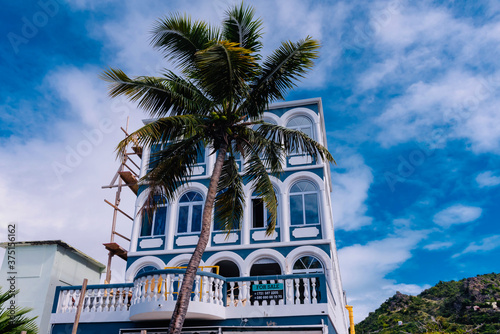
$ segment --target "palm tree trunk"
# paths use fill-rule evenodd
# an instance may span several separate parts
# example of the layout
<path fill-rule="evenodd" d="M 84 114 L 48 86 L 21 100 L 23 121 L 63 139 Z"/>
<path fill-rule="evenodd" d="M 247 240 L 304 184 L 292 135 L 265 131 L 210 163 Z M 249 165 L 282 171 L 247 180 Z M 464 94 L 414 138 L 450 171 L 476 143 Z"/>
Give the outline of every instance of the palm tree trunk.
<path fill-rule="evenodd" d="M 212 214 L 215 198 L 217 194 L 217 188 L 225 158 L 227 150 L 227 145 L 223 144 L 219 149 L 215 165 L 211 176 L 209 185 L 202 217 L 202 227 L 197 245 L 190 260 L 185 273 L 171 320 L 168 333 L 171 334 L 180 334 L 182 329 L 189 305 L 192 290 L 197 270 L 210 237 L 210 233 L 212 220 Z"/>

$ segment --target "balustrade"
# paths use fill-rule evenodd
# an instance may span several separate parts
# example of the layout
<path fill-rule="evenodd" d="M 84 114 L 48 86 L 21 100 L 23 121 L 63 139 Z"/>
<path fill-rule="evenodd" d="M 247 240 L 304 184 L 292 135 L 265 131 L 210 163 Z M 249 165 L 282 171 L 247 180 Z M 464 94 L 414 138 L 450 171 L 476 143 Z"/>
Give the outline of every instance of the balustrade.
<path fill-rule="evenodd" d="M 195 278 L 192 290 L 191 301 L 197 303 L 211 304 L 231 308 L 262 306 L 306 305 L 310 304 L 325 303 L 333 297 L 327 290 L 324 274 L 287 275 L 252 277 L 226 278 L 210 273 L 198 272 Z M 183 270 L 170 269 L 156 271 L 139 275 L 131 284 L 89 285 L 84 297 L 83 312 L 88 313 L 95 312 L 100 313 L 129 311 L 134 305 L 147 303 L 158 306 L 161 302 L 174 303 L 177 299 L 184 274 Z M 60 287 L 55 313 L 75 313 L 81 292 L 79 287 Z"/>

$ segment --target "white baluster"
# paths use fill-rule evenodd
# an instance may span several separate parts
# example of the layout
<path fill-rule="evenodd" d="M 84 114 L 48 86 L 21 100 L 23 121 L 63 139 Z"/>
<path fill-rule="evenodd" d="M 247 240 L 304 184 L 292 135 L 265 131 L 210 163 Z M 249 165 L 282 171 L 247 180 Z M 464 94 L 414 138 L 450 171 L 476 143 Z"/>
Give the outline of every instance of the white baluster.
<path fill-rule="evenodd" d="M 223 305 L 224 303 L 224 296 L 223 291 L 224 281 L 220 279 L 216 279 L 218 280 L 217 284 L 218 298 L 218 303 L 219 305 Z"/>
<path fill-rule="evenodd" d="M 110 291 L 108 288 L 104 288 L 103 290 L 102 301 L 102 312 L 107 312 L 109 311 L 110 303 Z"/>
<path fill-rule="evenodd" d="M 56 313 L 65 313 L 68 307 L 69 301 L 69 291 L 67 290 L 62 290 L 61 292 L 60 290 L 59 296 L 58 305 Z"/>
<path fill-rule="evenodd" d="M 72 298 L 70 301 L 69 313 L 70 312 L 76 312 L 78 307 L 79 299 L 80 301 L 81 290 L 73 290 Z"/>
<path fill-rule="evenodd" d="M 117 288 L 115 291 L 116 295 L 116 299 L 115 310 L 118 311 L 122 311 L 124 302 L 123 303 L 124 291 L 125 288 Z"/>
<path fill-rule="evenodd" d="M 98 306 L 96 311 L 99 312 L 103 312 L 103 306 L 104 290 L 102 289 L 98 289 Z"/>
<path fill-rule="evenodd" d="M 246 306 L 247 292 L 247 281 L 240 281 L 239 283 L 238 281 L 239 287 L 239 297 L 240 299 L 237 305 L 242 307 Z"/>
<path fill-rule="evenodd" d="M 210 288 L 209 285 L 209 281 L 208 276 L 203 276 L 202 281 L 202 302 L 207 303 L 209 302 L 209 292 Z"/>
<path fill-rule="evenodd" d="M 304 304 L 310 304 L 310 289 L 309 278 L 303 278 L 304 288 Z"/>
<path fill-rule="evenodd" d="M 159 276 L 160 275 L 156 274 L 154 276 L 154 285 L 152 282 L 153 294 L 153 301 L 158 301 L 159 299 Z"/>
<path fill-rule="evenodd" d="M 295 283 L 295 304 L 300 304 L 300 292 L 299 288 L 300 284 L 300 280 L 301 279 L 298 278 L 294 279 Z"/>
<path fill-rule="evenodd" d="M 230 296 L 230 301 L 228 307 L 235 307 L 234 299 L 234 295 L 235 283 L 236 282 L 233 281 L 229 282 Z"/>
<path fill-rule="evenodd" d="M 160 301 L 165 301 L 166 299 L 166 286 L 167 280 L 166 282 L 167 276 L 166 274 L 161 274 L 161 285 L 160 292 L 161 296 L 160 297 Z"/>
<path fill-rule="evenodd" d="M 209 282 L 208 286 L 209 290 L 209 298 L 208 303 L 214 303 L 214 277 L 209 277 Z"/>
<path fill-rule="evenodd" d="M 140 302 L 142 303 L 146 301 L 146 292 L 147 294 L 146 287 L 146 280 L 147 280 L 146 276 L 142 276 L 144 277 L 141 277 L 140 288 Z"/>
<path fill-rule="evenodd" d="M 177 298 L 178 300 L 179 296 L 182 286 L 183 279 L 184 275 L 183 274 L 179 274 L 178 277 L 178 291 Z"/>
<path fill-rule="evenodd" d="M 194 296 L 193 301 L 197 301 L 197 303 L 200 299 L 200 290 L 199 292 L 200 286 L 199 288 L 200 282 L 200 276 L 198 275 L 195 276 L 194 291 Z"/>
<path fill-rule="evenodd" d="M 278 303 L 280 305 L 284 305 L 284 298 L 282 299 L 280 299 Z M 283 282 L 283 279 L 279 279 L 278 282 L 279 284 L 283 284 L 284 280 Z"/>
<path fill-rule="evenodd" d="M 91 310 L 91 303 L 92 289 L 88 289 L 90 290 L 87 290 L 86 295 L 84 299 L 83 312 L 90 312 Z"/>
<path fill-rule="evenodd" d="M 317 299 L 316 282 L 316 277 L 312 277 L 311 279 L 312 291 L 312 304 L 316 304 L 317 303 Z"/>
<path fill-rule="evenodd" d="M 174 281 L 175 277 L 173 274 L 169 274 L 168 277 L 168 286 L 169 288 L 167 290 L 167 300 L 172 299 L 170 300 L 174 300 L 174 294 L 173 296 L 174 288 Z"/>
<path fill-rule="evenodd" d="M 97 290 L 95 289 L 91 289 L 88 294 L 90 298 L 89 299 L 90 308 L 89 312 L 94 312 L 96 311 L 97 299 Z"/>
<path fill-rule="evenodd" d="M 119 288 L 110 288 L 108 289 L 109 295 L 108 299 L 109 301 L 109 309 L 107 309 L 111 312 L 113 312 L 115 311 L 117 307 L 116 306 L 117 301 L 116 297 L 118 289 Z"/>
<path fill-rule="evenodd" d="M 286 303 L 287 305 L 291 305 L 294 304 L 293 297 L 293 279 L 286 279 Z"/>

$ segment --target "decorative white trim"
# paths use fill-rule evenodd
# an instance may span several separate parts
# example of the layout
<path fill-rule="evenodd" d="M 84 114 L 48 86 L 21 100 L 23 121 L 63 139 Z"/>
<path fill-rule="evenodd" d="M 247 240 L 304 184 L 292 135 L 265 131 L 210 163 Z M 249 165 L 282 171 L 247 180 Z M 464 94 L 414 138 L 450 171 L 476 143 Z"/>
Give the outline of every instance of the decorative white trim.
<path fill-rule="evenodd" d="M 197 235 L 193 235 L 189 236 L 181 236 L 176 239 L 176 245 L 179 246 L 185 246 L 196 245 L 199 239 L 199 236 Z"/>
<path fill-rule="evenodd" d="M 181 254 L 173 258 L 167 263 L 166 267 L 177 267 L 181 266 L 181 265 L 189 262 L 191 258 L 192 254 Z M 202 260 L 201 259 L 199 266 L 204 266 L 205 264 L 206 263 Z"/>
<path fill-rule="evenodd" d="M 266 231 L 264 230 L 260 230 L 258 231 L 253 231 L 252 235 L 252 239 L 255 241 L 256 241 L 275 240 L 278 236 L 278 234 L 275 230 L 271 235 L 267 236 L 266 233 Z"/>
<path fill-rule="evenodd" d="M 318 236 L 320 231 L 317 227 L 297 227 L 293 229 L 292 234 L 295 238 L 303 238 L 314 237 Z"/>
<path fill-rule="evenodd" d="M 312 157 L 308 155 L 300 155 L 296 156 L 293 156 L 289 157 L 288 161 L 290 165 L 302 165 L 311 164 L 312 162 Z"/>
<path fill-rule="evenodd" d="M 144 267 L 149 266 L 153 266 L 159 269 L 163 269 L 165 267 L 165 263 L 160 259 L 158 257 L 152 256 L 145 256 L 140 258 L 131 264 L 129 268 L 126 270 L 125 277 L 125 282 L 129 283 L 133 281 L 134 277 L 137 275 L 138 271 Z"/>
<path fill-rule="evenodd" d="M 205 167 L 203 166 L 197 166 L 193 167 L 192 171 L 192 175 L 195 176 L 196 176 L 200 175 L 205 174 Z"/>
<path fill-rule="evenodd" d="M 144 239 L 140 241 L 139 245 L 142 249 L 151 248 L 157 248 L 162 246 L 163 244 L 163 239 L 161 238 L 153 238 L 151 239 Z"/>
<path fill-rule="evenodd" d="M 319 191 L 321 191 L 325 189 L 325 183 L 323 179 L 316 174 L 313 173 L 308 171 L 301 171 L 294 173 L 288 177 L 283 181 L 283 190 L 288 194 L 289 194 L 291 186 L 296 182 L 300 180 L 308 180 L 314 182 L 316 186 L 317 186 Z"/>
<path fill-rule="evenodd" d="M 294 249 L 288 254 L 285 261 L 289 265 L 290 271 L 286 274 L 291 274 L 292 272 L 293 264 L 300 258 L 304 256 L 312 256 L 318 259 L 322 264 L 325 271 L 332 269 L 333 260 L 323 250 L 318 247 L 312 246 L 302 246 Z"/>
<path fill-rule="evenodd" d="M 220 234 L 216 234 L 213 238 L 214 243 L 217 244 L 234 243 L 238 241 L 239 239 L 239 235 L 236 233 L 230 233 L 228 236 L 227 233 L 218 233 Z"/>
<path fill-rule="evenodd" d="M 276 261 L 280 265 L 282 273 L 286 273 L 286 265 L 284 256 L 276 250 L 268 248 L 263 248 L 254 251 L 247 256 L 245 260 L 245 271 L 242 276 L 249 276 L 252 265 L 258 260 L 264 258 L 270 258 Z"/>

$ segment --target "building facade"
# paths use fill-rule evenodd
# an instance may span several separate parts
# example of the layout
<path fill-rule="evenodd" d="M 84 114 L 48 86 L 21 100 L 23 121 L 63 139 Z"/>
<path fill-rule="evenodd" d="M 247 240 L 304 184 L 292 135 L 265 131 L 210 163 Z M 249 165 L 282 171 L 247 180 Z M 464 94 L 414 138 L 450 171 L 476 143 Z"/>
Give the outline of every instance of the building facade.
<path fill-rule="evenodd" d="M 35 321 L 39 329 L 40 334 L 50 333 L 50 320 L 52 309 L 52 303 L 58 286 L 70 286 L 81 285 L 85 276 L 91 284 L 99 284 L 101 274 L 105 267 L 102 263 L 95 260 L 64 242 L 60 240 L 49 240 L 47 241 L 38 241 L 3 243 L 0 246 L 12 252 L 6 252 L 0 271 L 0 284 L 7 288 L 8 278 L 13 276 L 15 285 L 20 293 L 15 297 L 16 306 L 23 308 L 32 308 L 29 317 L 38 317 Z M 14 274 L 8 263 L 12 263 L 8 257 L 9 253 L 15 260 Z M 3 288 L 3 292 L 8 290 Z"/>
<path fill-rule="evenodd" d="M 245 184 L 246 204 L 242 227 L 228 234 L 214 226 L 193 289 L 192 297 L 184 327 L 186 333 L 228 333 L 237 332 L 260 333 L 284 333 L 295 332 L 318 333 L 347 333 L 349 326 L 335 245 L 331 204 L 331 180 L 329 164 L 297 151 L 286 156 L 286 166 L 280 178 L 272 178 L 278 200 L 278 221 L 273 235 L 266 235 L 267 213 L 261 199 L 251 193 L 251 184 Z M 201 214 L 215 157 L 206 150 L 199 158 L 189 182 L 179 188 L 173 202 L 160 201 L 152 218 L 135 214 L 124 284 L 88 286 L 79 327 L 83 333 L 140 333 L 141 328 L 156 333 L 165 333 L 173 310 L 183 272 L 182 267 L 187 264 L 196 245 L 201 227 Z M 264 121 L 303 131 L 323 145 L 327 146 L 321 98 L 273 104 L 264 114 Z M 54 325 L 53 333 L 62 333 L 74 317 L 76 306 L 74 302 L 79 295 L 78 287 L 60 288 L 54 302 L 52 321 Z M 141 177 L 145 174 L 150 166 L 150 155 L 158 146 L 143 151 Z M 136 214 L 144 204 L 146 193 L 139 191 L 136 203 Z"/>

